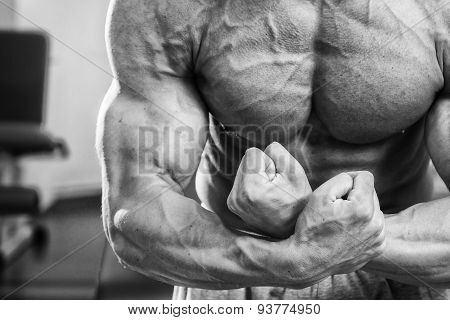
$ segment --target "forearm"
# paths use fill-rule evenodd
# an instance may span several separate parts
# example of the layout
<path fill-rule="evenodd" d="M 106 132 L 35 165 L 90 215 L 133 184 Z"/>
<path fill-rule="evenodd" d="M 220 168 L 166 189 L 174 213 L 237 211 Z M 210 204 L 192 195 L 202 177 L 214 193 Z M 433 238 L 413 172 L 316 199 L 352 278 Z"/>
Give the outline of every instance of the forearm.
<path fill-rule="evenodd" d="M 251 286 L 280 286 L 296 288 L 309 286 L 326 276 L 319 273 L 308 256 L 308 248 L 290 246 L 288 242 L 270 242 L 236 234 L 224 227 L 218 217 L 176 191 L 170 189 L 162 183 L 160 188 L 151 188 L 151 190 L 139 195 L 141 201 L 133 200 L 122 201 L 111 206 L 110 215 L 115 213 L 115 217 L 105 218 L 110 240 L 114 250 L 125 266 L 146 275 L 176 285 L 213 289 L 230 289 Z"/>
<path fill-rule="evenodd" d="M 434 287 L 449 288 L 450 284 L 450 197 L 416 205 L 407 209 L 396 215 L 386 216 L 386 248 L 383 254 L 366 265 L 366 270 L 397 281 L 420 286 L 429 285 Z"/>

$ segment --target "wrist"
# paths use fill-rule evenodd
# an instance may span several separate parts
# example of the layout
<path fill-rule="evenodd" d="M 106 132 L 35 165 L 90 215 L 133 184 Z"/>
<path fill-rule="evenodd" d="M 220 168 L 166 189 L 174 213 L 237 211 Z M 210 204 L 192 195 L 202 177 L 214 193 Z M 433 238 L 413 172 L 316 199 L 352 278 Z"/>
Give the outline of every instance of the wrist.
<path fill-rule="evenodd" d="M 408 218 L 404 213 L 399 213 L 397 214 L 393 214 L 385 215 L 385 246 L 383 251 L 378 256 L 374 258 L 366 264 L 363 268 L 366 272 L 367 271 L 374 273 L 379 273 L 388 266 L 391 266 L 393 257 L 397 256 L 402 253 L 400 252 L 395 253 L 395 248 L 399 248 L 403 246 L 401 245 L 403 234 L 407 230 L 407 226 L 406 222 Z"/>
<path fill-rule="evenodd" d="M 277 261 L 280 272 L 284 282 L 289 283 L 285 286 L 297 289 L 309 287 L 319 282 L 323 279 L 333 274 L 328 260 L 321 256 L 322 250 L 314 243 L 298 240 L 296 236 L 294 235 L 279 243 L 282 245 L 279 251 L 279 256 Z"/>

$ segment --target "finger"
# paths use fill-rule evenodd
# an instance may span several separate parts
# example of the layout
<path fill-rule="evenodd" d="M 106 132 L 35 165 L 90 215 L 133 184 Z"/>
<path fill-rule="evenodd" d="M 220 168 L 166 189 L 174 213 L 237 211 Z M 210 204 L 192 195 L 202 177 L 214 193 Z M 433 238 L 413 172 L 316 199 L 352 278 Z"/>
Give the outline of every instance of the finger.
<path fill-rule="evenodd" d="M 242 160 L 238 170 L 238 174 L 240 172 L 244 174 L 255 174 L 262 175 L 270 180 L 274 178 L 276 174 L 276 169 L 274 161 L 267 155 L 264 152 L 257 148 L 249 148 L 246 152 Z"/>
<path fill-rule="evenodd" d="M 288 150 L 285 149 L 281 144 L 277 142 L 272 142 L 263 152 L 270 157 L 274 161 L 277 172 L 284 175 L 291 176 L 297 176 L 301 174 L 306 176 L 303 168 L 296 158 L 291 155 Z"/>
<path fill-rule="evenodd" d="M 329 200 L 334 201 L 342 198 L 348 194 L 352 190 L 353 186 L 353 180 L 351 176 L 345 173 L 341 173 L 327 181 L 317 188 L 315 192 L 319 192 L 325 194 L 329 197 Z"/>
<path fill-rule="evenodd" d="M 354 175 L 353 184 L 353 188 L 350 192 L 348 196 L 348 201 L 354 201 L 367 206 L 371 208 L 374 204 L 374 179 L 373 174 L 367 171 L 359 171 L 361 172 L 351 173 Z"/>

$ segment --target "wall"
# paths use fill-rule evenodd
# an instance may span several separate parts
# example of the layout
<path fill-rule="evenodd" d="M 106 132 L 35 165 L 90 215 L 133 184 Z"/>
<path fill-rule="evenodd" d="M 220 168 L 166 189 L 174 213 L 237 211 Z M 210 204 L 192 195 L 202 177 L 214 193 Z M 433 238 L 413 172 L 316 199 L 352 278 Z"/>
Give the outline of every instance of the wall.
<path fill-rule="evenodd" d="M 2 0 L 2 2 L 0 2 L 0 29 L 7 29 L 12 28 L 12 27 L 14 23 L 14 16 L 15 16 L 12 10 L 7 7 L 14 8 L 14 0 Z"/>
<path fill-rule="evenodd" d="M 96 192 L 100 189 L 100 174 L 94 147 L 96 118 L 98 109 L 111 80 L 104 42 L 104 23 L 109 0 L 41 0 L 37 1 L 23 0 L 16 0 L 15 27 L 22 30 L 37 29 L 42 28 L 50 34 L 51 44 L 45 127 L 51 133 L 66 140 L 70 149 L 70 156 L 67 160 L 36 158 L 23 160 L 23 179 L 25 183 L 39 186 L 46 204 L 56 197 Z"/>

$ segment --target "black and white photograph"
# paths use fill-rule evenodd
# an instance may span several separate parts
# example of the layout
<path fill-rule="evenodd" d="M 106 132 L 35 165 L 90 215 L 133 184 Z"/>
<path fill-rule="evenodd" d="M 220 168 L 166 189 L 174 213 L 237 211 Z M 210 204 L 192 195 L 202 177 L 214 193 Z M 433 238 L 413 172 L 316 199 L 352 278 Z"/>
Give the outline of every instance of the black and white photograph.
<path fill-rule="evenodd" d="M 384 317 L 409 310 L 412 319 L 431 309 L 450 311 L 450 27 L 450 0 L 0 0 L 0 300 L 0 316 L 48 318 L 59 314 L 47 306 L 75 309 L 74 317 L 100 315 L 105 307 L 113 319 L 152 318 L 219 319 L 324 317 L 354 319 L 369 316 L 368 306 Z"/>

